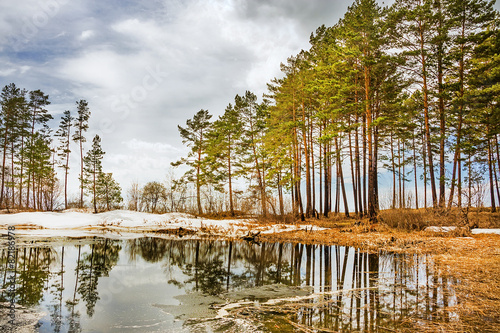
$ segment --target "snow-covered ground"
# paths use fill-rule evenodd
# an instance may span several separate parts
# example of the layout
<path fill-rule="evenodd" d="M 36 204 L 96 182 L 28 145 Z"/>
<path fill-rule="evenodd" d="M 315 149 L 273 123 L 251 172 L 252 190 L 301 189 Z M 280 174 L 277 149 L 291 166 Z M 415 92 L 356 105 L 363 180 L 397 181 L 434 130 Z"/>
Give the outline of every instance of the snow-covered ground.
<path fill-rule="evenodd" d="M 437 226 L 431 226 L 426 228 L 425 227 L 424 231 L 437 232 L 450 232 L 455 230 L 458 228 L 455 226 L 445 226 L 441 227 Z M 500 229 L 481 229 L 475 228 L 477 229 L 472 229 L 471 232 L 473 234 L 499 234 L 500 236 Z"/>
<path fill-rule="evenodd" d="M 103 235 L 119 238 L 132 238 L 162 234 L 168 235 L 169 228 L 173 233 L 180 228 L 184 231 L 195 231 L 197 235 L 207 234 L 228 237 L 241 237 L 247 235 L 249 231 L 253 233 L 259 232 L 263 234 L 297 230 L 324 230 L 324 228 L 307 225 L 289 225 L 277 224 L 263 225 L 254 223 L 250 220 L 233 219 L 217 220 L 202 218 L 182 213 L 154 214 L 124 210 L 119 210 L 95 214 L 68 210 L 61 212 L 27 212 L 12 214 L 0 214 L 0 234 L 7 234 L 8 226 L 15 226 L 15 234 L 20 236 L 39 237 L 75 237 Z M 457 227 L 429 227 L 424 230 L 438 232 L 450 232 Z M 472 234 L 487 233 L 500 234 L 500 229 L 473 229 Z"/>
<path fill-rule="evenodd" d="M 146 235 L 167 229 L 175 230 L 180 228 L 197 231 L 203 233 L 231 237 L 240 237 L 245 235 L 249 232 L 274 233 L 294 230 L 307 229 L 322 230 L 323 228 L 300 225 L 291 226 L 282 224 L 265 226 L 255 224 L 248 220 L 215 220 L 196 217 L 188 214 L 180 213 L 154 214 L 124 210 L 119 210 L 96 214 L 71 211 L 61 212 L 27 212 L 12 214 L 0 214 L 0 233 L 6 234 L 9 226 L 16 226 L 15 234 L 36 237 L 63 236 L 74 237 L 100 235 L 104 233 L 121 238 L 126 237 L 134 237 Z"/>
<path fill-rule="evenodd" d="M 496 234 L 500 235 L 500 229 L 473 229 L 471 230 L 472 234 Z"/>

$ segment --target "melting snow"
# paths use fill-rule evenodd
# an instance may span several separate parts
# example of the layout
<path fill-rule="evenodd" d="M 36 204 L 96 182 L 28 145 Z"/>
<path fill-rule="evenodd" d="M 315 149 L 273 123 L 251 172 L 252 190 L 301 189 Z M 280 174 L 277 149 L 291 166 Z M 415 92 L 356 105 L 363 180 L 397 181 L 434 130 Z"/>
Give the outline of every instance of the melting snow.
<path fill-rule="evenodd" d="M 32 236 L 65 236 L 74 237 L 96 235 L 105 232 L 117 233 L 121 236 L 131 236 L 130 234 L 142 235 L 146 233 L 153 233 L 159 230 L 184 228 L 190 230 L 200 230 L 215 235 L 238 237 L 246 235 L 249 230 L 253 232 L 259 231 L 264 234 L 306 229 L 321 230 L 325 228 L 314 227 L 303 225 L 273 225 L 267 226 L 257 225 L 248 220 L 235 219 L 227 220 L 217 220 L 202 218 L 183 213 L 154 214 L 124 210 L 119 210 L 95 214 L 67 210 L 62 212 L 27 212 L 12 214 L 0 214 L 0 229 L 2 233 L 7 233 L 7 226 L 16 226 L 16 234 L 24 234 Z"/>

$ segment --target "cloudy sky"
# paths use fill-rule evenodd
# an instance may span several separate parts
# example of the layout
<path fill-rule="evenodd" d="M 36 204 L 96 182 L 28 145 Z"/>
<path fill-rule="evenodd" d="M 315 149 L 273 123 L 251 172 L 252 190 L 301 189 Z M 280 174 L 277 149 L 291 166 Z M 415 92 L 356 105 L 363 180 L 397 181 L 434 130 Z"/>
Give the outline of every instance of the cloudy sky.
<path fill-rule="evenodd" d="M 178 134 L 177 125 L 182 125 L 200 109 L 208 109 L 215 117 L 221 114 L 234 96 L 249 90 L 261 97 L 270 79 L 280 75 L 279 66 L 287 57 L 307 48 L 310 34 L 321 24 L 334 25 L 344 13 L 351 1 L 345 0 L 120 0 L 2 0 L 0 5 L 0 81 L 2 87 L 11 82 L 29 90 L 40 89 L 50 96 L 51 104 L 48 109 L 54 116 L 54 127 L 58 124 L 62 111 L 69 110 L 76 113 L 75 102 L 81 99 L 87 99 L 92 113 L 88 135 L 89 141 L 96 134 L 100 134 L 106 155 L 103 163 L 105 172 L 112 172 L 125 190 L 133 180 L 142 183 L 153 180 L 164 180 L 170 163 L 186 153 Z M 71 176 L 76 183 L 78 165 L 77 154 L 73 154 Z"/>

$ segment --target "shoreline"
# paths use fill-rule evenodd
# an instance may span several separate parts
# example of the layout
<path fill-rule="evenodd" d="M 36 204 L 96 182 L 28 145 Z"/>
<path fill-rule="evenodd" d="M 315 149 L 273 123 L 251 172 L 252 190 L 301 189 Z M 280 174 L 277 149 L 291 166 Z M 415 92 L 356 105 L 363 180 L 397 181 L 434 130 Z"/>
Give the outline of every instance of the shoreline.
<path fill-rule="evenodd" d="M 460 281 L 456 289 L 456 297 L 461 300 L 458 304 L 445 310 L 457 313 L 460 319 L 454 322 L 431 321 L 419 327 L 417 331 L 430 332 L 443 328 L 447 331 L 472 332 L 494 332 L 500 330 L 500 314 L 498 310 L 500 303 L 500 235 L 464 233 L 458 229 L 439 232 L 431 231 L 402 231 L 379 224 L 375 227 L 346 225 L 326 228 L 310 224 L 296 225 L 266 224 L 262 222 L 248 220 L 214 220 L 199 218 L 185 214 L 181 216 L 169 214 L 158 215 L 125 211 L 115 211 L 107 213 L 93 214 L 69 212 L 65 213 L 34 213 L 0 214 L 0 228 L 2 235 L 7 234 L 7 226 L 15 224 L 17 245 L 40 245 L 39 241 L 44 242 L 49 246 L 70 238 L 108 237 L 118 239 L 136 238 L 140 237 L 183 238 L 239 239 L 257 230 L 261 231 L 259 235 L 253 234 L 250 241 L 261 242 L 285 242 L 324 245 L 351 246 L 367 252 L 383 252 L 430 254 L 445 275 Z M 7 238 L 2 236 L 0 247 L 6 246 Z M 72 221 L 76 224 L 70 228 L 63 226 Z M 51 221 L 59 227 L 47 228 Z M 22 223 L 18 220 L 28 217 L 29 221 Z M 34 219 L 40 219 L 37 223 L 33 223 Z"/>

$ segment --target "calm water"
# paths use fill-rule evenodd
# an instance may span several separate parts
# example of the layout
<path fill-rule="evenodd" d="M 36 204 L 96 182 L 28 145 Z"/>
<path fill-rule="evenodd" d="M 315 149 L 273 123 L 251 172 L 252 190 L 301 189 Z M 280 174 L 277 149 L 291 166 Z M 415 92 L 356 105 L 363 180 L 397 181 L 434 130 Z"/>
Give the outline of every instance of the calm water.
<path fill-rule="evenodd" d="M 46 313 L 40 322 L 40 332 L 124 332 L 235 331 L 254 330 L 284 332 L 303 325 L 339 331 L 384 331 L 404 326 L 418 325 L 419 320 L 455 320 L 453 313 L 438 310 L 456 303 L 453 291 L 454 282 L 444 277 L 427 256 L 362 253 L 355 248 L 294 244 L 252 244 L 241 242 L 146 238 L 132 240 L 99 239 L 78 241 L 68 240 L 55 246 L 39 244 L 17 248 L 16 269 L 16 302 Z M 237 311 L 220 320 L 195 319 L 198 313 L 194 304 L 191 308 L 189 297 L 181 295 L 207 295 L 207 302 L 218 295 L 224 298 L 221 302 L 253 301 L 239 307 Z M 279 286 L 301 286 L 301 295 L 316 293 L 313 297 L 281 303 L 275 307 L 262 304 L 270 298 L 290 297 L 290 290 Z M 7 248 L 1 248 L 0 283 L 4 289 L 10 286 L 6 278 Z M 0 301 L 11 302 L 2 291 Z M 272 292 L 265 292 L 267 285 Z"/>

